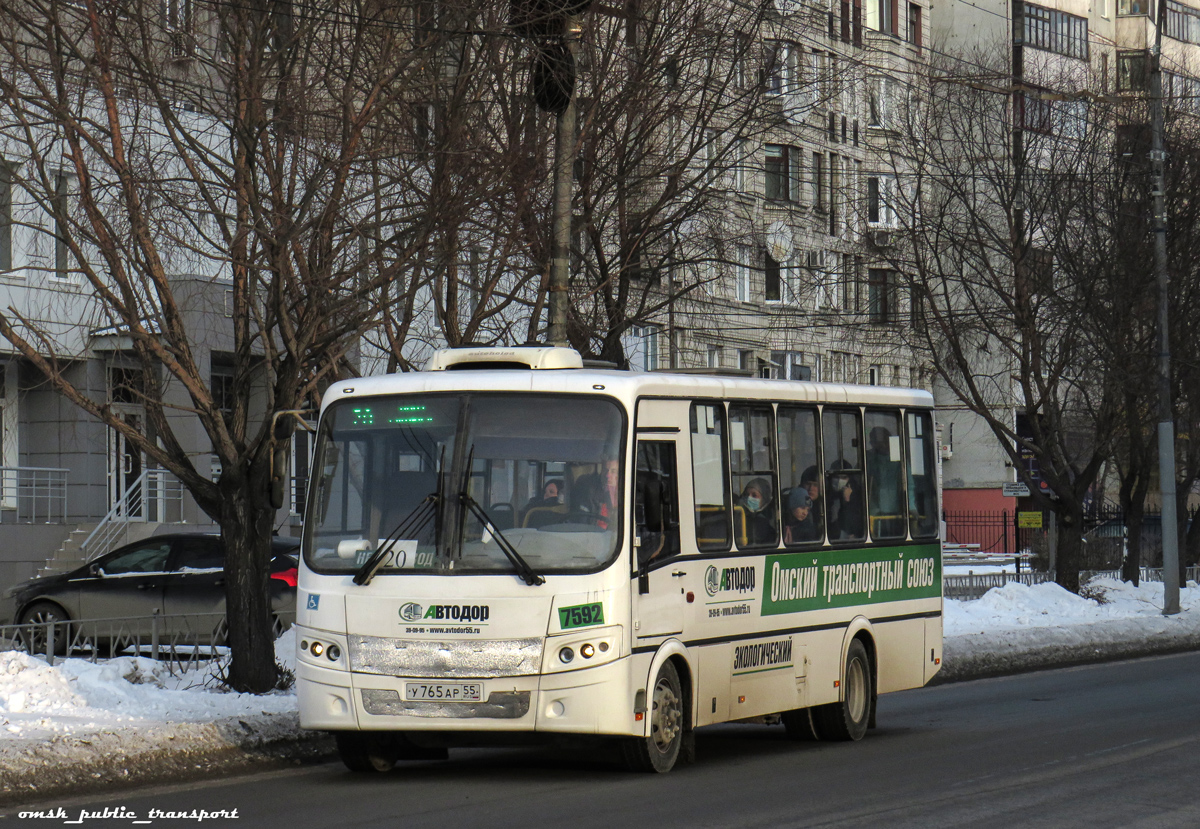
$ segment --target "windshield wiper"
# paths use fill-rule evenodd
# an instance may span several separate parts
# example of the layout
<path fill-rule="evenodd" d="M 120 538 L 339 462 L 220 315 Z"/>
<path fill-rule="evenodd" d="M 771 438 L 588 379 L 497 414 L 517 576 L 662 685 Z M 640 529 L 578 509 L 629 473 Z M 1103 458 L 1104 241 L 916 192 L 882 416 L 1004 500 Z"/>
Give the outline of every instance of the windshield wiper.
<path fill-rule="evenodd" d="M 545 583 L 545 578 L 535 572 L 526 560 L 521 556 L 475 499 L 464 490 L 459 495 L 460 503 L 466 506 L 477 519 L 484 525 L 497 541 L 497 545 L 509 560 L 520 577 L 524 580 L 527 585 L 536 586 Z"/>
<path fill-rule="evenodd" d="M 425 496 L 409 514 L 404 518 L 398 524 L 354 575 L 353 582 L 361 586 L 368 584 L 383 565 L 397 542 L 404 537 L 411 537 L 422 530 L 436 513 L 440 497 L 436 491 Z"/>

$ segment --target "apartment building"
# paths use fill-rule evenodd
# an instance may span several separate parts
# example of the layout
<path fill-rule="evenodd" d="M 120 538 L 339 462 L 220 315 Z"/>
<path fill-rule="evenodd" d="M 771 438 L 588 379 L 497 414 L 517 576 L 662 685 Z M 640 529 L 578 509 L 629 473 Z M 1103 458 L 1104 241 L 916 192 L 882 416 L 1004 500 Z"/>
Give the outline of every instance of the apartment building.
<path fill-rule="evenodd" d="M 1091 102 L 1141 98 L 1147 94 L 1150 49 L 1154 46 L 1158 3 L 1153 0 L 1043 0 L 1037 3 L 1020 0 L 932 0 L 929 11 L 932 49 L 947 59 L 988 63 L 976 67 L 981 77 L 994 67 L 1001 69 L 988 82 L 1011 91 L 1012 141 L 1023 142 L 1024 155 L 1034 167 L 1039 163 L 1035 146 L 1040 137 L 1084 132 Z M 946 510 L 1014 510 L 1016 502 L 1002 493 L 1003 484 L 1017 480 L 1009 455 L 997 442 L 988 425 L 959 402 L 943 385 L 934 385 L 940 413 L 945 460 L 943 468 Z M 1196 111 L 1200 69 L 1200 4 L 1177 0 L 1163 0 L 1162 76 L 1167 105 Z M 1003 392 L 1011 403 L 1011 422 L 1017 434 L 1030 434 L 1024 406 L 1014 382 Z M 981 373 L 997 377 L 1008 377 L 996 354 L 979 354 Z M 1119 133 L 1128 127 L 1144 133 L 1145 110 L 1130 109 L 1134 123 L 1115 125 Z M 1037 227 L 1029 229 L 1036 244 Z"/>
<path fill-rule="evenodd" d="M 733 136 L 732 162 L 720 173 L 721 221 L 707 227 L 708 238 L 694 241 L 697 252 L 672 280 L 672 286 L 695 286 L 647 324 L 638 326 L 627 339 L 632 364 L 646 368 L 727 368 L 784 379 L 922 386 L 928 383 L 923 360 L 905 337 L 912 309 L 904 282 L 889 263 L 888 251 L 897 241 L 896 176 L 889 148 L 893 105 L 905 95 L 913 67 L 921 64 L 928 35 L 928 6 L 923 2 L 835 0 L 831 3 L 776 2 L 755 33 L 756 82 L 762 84 L 759 127 L 748 137 Z"/>

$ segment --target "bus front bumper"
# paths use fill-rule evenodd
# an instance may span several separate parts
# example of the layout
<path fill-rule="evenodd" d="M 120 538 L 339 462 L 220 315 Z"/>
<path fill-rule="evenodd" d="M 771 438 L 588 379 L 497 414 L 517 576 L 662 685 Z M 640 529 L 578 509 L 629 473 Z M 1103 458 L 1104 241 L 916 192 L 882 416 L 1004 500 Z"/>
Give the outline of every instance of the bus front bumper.
<path fill-rule="evenodd" d="M 531 732 L 621 735 L 642 735 L 645 725 L 636 719 L 634 709 L 635 689 L 630 679 L 631 660 L 626 658 L 593 667 L 542 675 L 480 679 L 484 690 L 478 702 L 420 702 L 406 700 L 406 683 L 430 680 L 348 672 L 299 662 L 296 667 L 298 698 L 302 728 L 324 730 L 464 731 Z"/>

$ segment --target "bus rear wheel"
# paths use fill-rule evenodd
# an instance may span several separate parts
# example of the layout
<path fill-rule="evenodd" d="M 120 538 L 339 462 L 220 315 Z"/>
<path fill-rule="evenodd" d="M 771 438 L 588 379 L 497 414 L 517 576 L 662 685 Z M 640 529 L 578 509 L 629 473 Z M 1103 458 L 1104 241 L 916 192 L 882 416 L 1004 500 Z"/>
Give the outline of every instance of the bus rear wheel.
<path fill-rule="evenodd" d="M 667 661 L 660 668 L 652 691 L 650 705 L 650 733 L 648 737 L 628 738 L 623 744 L 624 759 L 628 769 L 635 772 L 664 773 L 671 771 L 679 758 L 685 735 L 686 715 L 681 684 L 677 670 L 671 662 Z"/>
<path fill-rule="evenodd" d="M 855 639 L 850 644 L 847 654 L 845 670 L 842 682 L 842 701 L 815 707 L 812 711 L 812 720 L 816 732 L 822 740 L 841 741 L 857 741 L 865 736 L 870 721 L 873 698 L 873 687 L 871 663 L 865 647 L 859 639 Z"/>
<path fill-rule="evenodd" d="M 339 732 L 335 736 L 338 752 L 343 763 L 350 771 L 358 773 L 382 773 L 392 770 L 398 758 L 388 735 L 370 732 Z"/>

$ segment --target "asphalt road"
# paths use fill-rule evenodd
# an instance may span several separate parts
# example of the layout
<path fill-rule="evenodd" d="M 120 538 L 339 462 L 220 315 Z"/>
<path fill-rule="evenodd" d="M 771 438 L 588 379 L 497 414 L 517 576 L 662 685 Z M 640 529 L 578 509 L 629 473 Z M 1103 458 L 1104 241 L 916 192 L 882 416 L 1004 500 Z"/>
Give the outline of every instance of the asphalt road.
<path fill-rule="evenodd" d="M 614 754 L 524 749 L 478 749 L 453 751 L 449 762 L 403 764 L 389 774 L 366 779 L 346 772 L 339 763 L 296 768 L 219 781 L 140 790 L 7 809 L 0 814 L 5 825 L 59 825 L 106 809 L 125 809 L 118 818 L 84 817 L 83 826 L 135 826 L 155 809 L 167 812 L 237 810 L 237 817 L 202 822 L 204 827 L 280 827 L 284 829 L 535 827 L 629 829 L 636 827 L 1029 827 L 1200 826 L 1200 807 L 1196 795 L 1200 748 L 1200 654 L 1185 654 L 949 685 L 891 695 L 879 700 L 879 727 L 858 744 L 789 743 L 780 726 L 727 725 L 698 731 L 698 762 L 661 777 L 622 772 Z M 65 818 L 21 819 L 19 811 L 62 808 Z M 151 826 L 196 826 L 198 821 L 157 817 Z"/>

